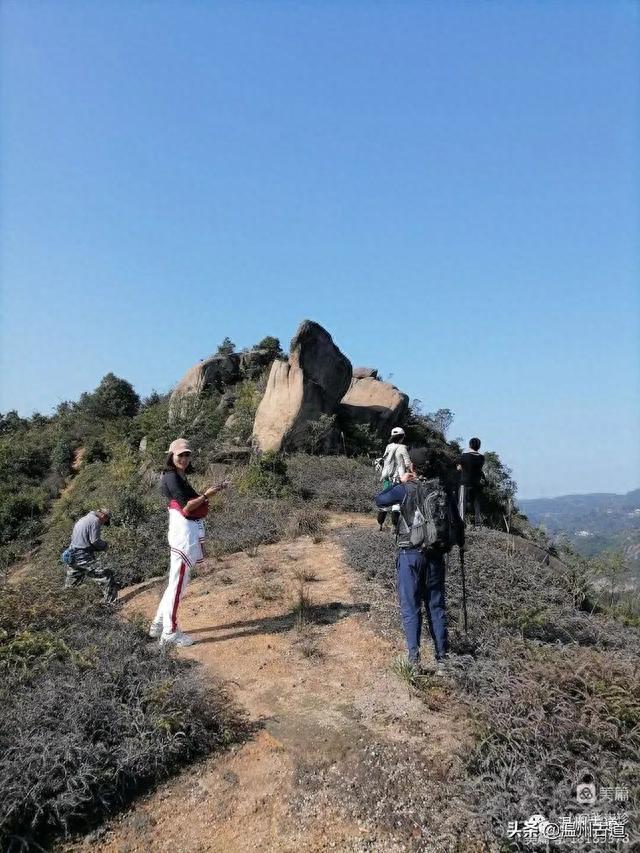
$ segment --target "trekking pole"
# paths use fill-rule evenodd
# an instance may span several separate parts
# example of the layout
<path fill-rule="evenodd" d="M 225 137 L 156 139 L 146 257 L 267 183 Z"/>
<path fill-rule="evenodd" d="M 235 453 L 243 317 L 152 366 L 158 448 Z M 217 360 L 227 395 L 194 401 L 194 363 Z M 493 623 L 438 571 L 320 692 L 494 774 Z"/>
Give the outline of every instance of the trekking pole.
<path fill-rule="evenodd" d="M 462 590 L 463 613 L 464 623 L 464 631 L 467 635 L 468 625 L 467 618 L 466 595 L 465 573 L 464 558 L 464 552 L 463 548 L 459 548 L 459 554 L 461 574 Z"/>

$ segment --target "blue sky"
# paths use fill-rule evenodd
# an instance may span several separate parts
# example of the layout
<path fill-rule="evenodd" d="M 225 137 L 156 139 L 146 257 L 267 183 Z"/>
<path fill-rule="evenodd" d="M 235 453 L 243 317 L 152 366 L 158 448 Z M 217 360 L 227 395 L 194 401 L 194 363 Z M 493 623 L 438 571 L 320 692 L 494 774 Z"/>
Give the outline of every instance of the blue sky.
<path fill-rule="evenodd" d="M 451 437 L 478 435 L 512 467 L 523 498 L 586 491 L 626 491 L 640 484 L 639 129 L 640 6 L 634 2 L 456 2 L 292 2 L 51 2 L 4 0 L 0 21 L 2 368 L 0 410 L 43 411 L 94 387 L 108 370 L 129 379 L 141 394 L 168 388 L 227 335 L 244 347 L 271 333 L 288 342 L 303 317 L 322 322 L 354 364 L 373 365 L 429 410 L 448 406 L 455 414 Z"/>

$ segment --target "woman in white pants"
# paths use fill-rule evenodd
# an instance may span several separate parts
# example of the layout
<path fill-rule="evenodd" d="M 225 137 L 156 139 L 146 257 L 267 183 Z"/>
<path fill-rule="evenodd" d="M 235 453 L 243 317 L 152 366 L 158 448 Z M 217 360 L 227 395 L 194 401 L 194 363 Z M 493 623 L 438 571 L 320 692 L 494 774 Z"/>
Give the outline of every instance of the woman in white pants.
<path fill-rule="evenodd" d="M 189 580 L 191 569 L 204 559 L 204 518 L 208 511 L 208 498 L 227 487 L 227 481 L 205 490 L 203 494 L 196 492 L 185 477 L 191 470 L 191 450 L 187 441 L 180 438 L 171 443 L 162 477 L 162 492 L 168 501 L 169 524 L 168 539 L 170 550 L 170 566 L 168 583 L 149 631 L 151 637 L 160 638 L 160 645 L 188 646 L 193 644 L 193 639 L 179 630 L 177 618 L 180 600 Z"/>

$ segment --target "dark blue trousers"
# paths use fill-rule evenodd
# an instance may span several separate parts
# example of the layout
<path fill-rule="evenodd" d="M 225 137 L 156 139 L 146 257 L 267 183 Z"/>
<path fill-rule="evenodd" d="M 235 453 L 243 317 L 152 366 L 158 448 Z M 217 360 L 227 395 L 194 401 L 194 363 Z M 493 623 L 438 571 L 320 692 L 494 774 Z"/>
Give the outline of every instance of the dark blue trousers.
<path fill-rule="evenodd" d="M 442 554 L 434 552 L 424 552 L 412 549 L 400 549 L 397 556 L 396 567 L 396 577 L 398 596 L 410 661 L 417 661 L 419 657 L 422 623 L 422 605 L 424 601 L 430 632 L 433 640 L 436 659 L 442 658 L 448 651 L 447 620 L 445 606 L 445 566 Z"/>

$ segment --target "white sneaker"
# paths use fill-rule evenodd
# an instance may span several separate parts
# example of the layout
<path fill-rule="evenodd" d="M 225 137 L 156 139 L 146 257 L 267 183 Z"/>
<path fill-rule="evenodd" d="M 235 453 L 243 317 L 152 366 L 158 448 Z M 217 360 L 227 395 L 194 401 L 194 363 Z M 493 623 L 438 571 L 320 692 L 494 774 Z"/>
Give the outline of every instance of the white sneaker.
<path fill-rule="evenodd" d="M 162 623 L 152 622 L 149 628 L 148 633 L 148 637 L 156 639 L 161 636 L 163 628 Z"/>
<path fill-rule="evenodd" d="M 166 634 L 163 633 L 160 638 L 160 646 L 163 647 L 168 645 L 172 645 L 178 647 L 185 647 L 193 645 L 195 641 L 188 635 L 179 630 L 178 631 Z"/>

